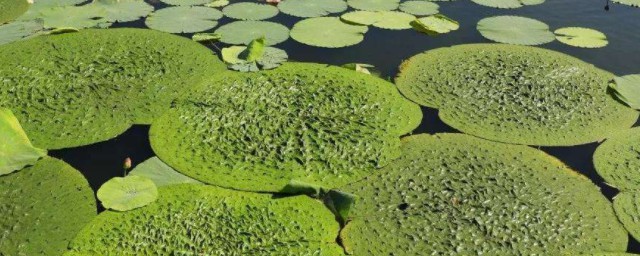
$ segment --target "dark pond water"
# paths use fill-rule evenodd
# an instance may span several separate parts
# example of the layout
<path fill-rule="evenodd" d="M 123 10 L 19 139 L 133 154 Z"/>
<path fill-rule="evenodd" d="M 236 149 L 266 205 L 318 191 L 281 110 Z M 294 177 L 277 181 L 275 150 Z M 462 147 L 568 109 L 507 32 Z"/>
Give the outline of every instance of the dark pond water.
<path fill-rule="evenodd" d="M 460 44 L 488 42 L 475 29 L 477 21 L 485 17 L 499 15 L 519 15 L 537 19 L 546 23 L 554 30 L 561 27 L 578 26 L 593 28 L 607 34 L 610 43 L 607 47 L 599 49 L 582 49 L 568 46 L 555 42 L 540 46 L 572 55 L 618 75 L 640 73 L 640 9 L 611 3 L 609 11 L 605 11 L 606 0 L 548 0 L 543 5 L 525 7 L 513 10 L 502 10 L 480 6 L 467 0 L 459 0 L 451 2 L 440 2 L 440 12 L 460 22 L 461 28 L 453 33 L 432 37 L 411 30 L 393 31 L 371 28 L 360 45 L 339 49 L 325 49 L 303 45 L 291 39 L 276 46 L 287 51 L 291 60 L 339 65 L 353 62 L 374 64 L 385 78 L 392 78 L 396 75 L 399 64 L 405 59 L 429 49 Z M 110 178 L 122 175 L 122 162 L 125 157 L 132 157 L 134 166 L 154 155 L 148 140 L 148 126 L 134 126 L 116 139 L 83 147 L 49 152 L 52 156 L 63 159 L 79 170 L 86 176 L 94 190 Z M 539 148 L 555 156 L 574 169 L 586 175 L 602 188 L 603 194 L 610 199 L 617 193 L 616 189 L 607 186 L 595 172 L 591 157 L 598 143 L 571 147 L 545 147 Z M 424 118 L 422 124 L 413 133 L 458 132 L 439 120 L 436 109 L 423 108 Z M 291 27 L 300 19 L 280 14 L 271 20 Z M 114 27 L 145 27 L 142 19 L 134 22 L 115 24 Z M 640 243 L 630 238 L 629 252 L 640 253 Z M 162 8 L 166 6 L 155 0 L 147 0 L 157 8 Z M 220 25 L 233 21 L 227 18 L 223 18 Z"/>

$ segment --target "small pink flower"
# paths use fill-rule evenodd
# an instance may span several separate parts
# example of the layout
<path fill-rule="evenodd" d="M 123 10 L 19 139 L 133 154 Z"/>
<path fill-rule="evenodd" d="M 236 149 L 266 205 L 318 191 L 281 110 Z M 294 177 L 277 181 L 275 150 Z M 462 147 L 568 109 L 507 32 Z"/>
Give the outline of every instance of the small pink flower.
<path fill-rule="evenodd" d="M 124 162 L 123 166 L 125 170 L 127 170 L 131 168 L 132 166 L 132 162 L 131 158 L 127 157 L 124 161 Z"/>

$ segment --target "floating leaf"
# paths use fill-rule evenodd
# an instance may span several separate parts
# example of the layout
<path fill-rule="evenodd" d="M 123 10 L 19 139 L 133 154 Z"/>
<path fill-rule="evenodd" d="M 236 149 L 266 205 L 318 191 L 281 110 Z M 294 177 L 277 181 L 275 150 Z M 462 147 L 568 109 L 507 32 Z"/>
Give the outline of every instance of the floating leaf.
<path fill-rule="evenodd" d="M 610 85 L 613 90 L 614 88 L 616 98 L 620 100 L 632 108 L 640 111 L 640 75 L 626 75 L 628 76 L 618 77 L 615 78 L 615 84 Z"/>
<path fill-rule="evenodd" d="M 537 5 L 541 4 L 545 2 L 545 0 L 471 0 L 474 2 L 481 5 L 495 8 L 508 9 L 520 8 L 521 7 L 531 5 Z"/>
<path fill-rule="evenodd" d="M 459 30 L 459 23 L 456 21 L 448 17 L 441 14 L 437 14 L 431 16 L 420 18 L 416 20 L 411 25 L 417 30 L 430 35 L 434 35 L 448 33 L 455 30 Z"/>
<path fill-rule="evenodd" d="M 214 77 L 175 102 L 175 107 L 154 122 L 150 131 L 151 144 L 158 157 L 185 175 L 209 184 L 242 190 L 278 192 L 291 180 L 313 183 L 326 187 L 334 187 L 362 178 L 395 158 L 400 136 L 413 130 L 420 122 L 421 112 L 418 106 L 405 100 L 390 83 L 372 76 L 361 74 L 338 67 L 330 67 L 320 64 L 286 63 L 277 69 L 252 73 L 227 72 Z"/>
<path fill-rule="evenodd" d="M 640 7 L 640 0 L 613 0 L 614 3 L 616 3 L 630 6 L 635 7 Z"/>
<path fill-rule="evenodd" d="M 357 72 L 362 73 L 369 75 L 372 75 L 379 76 L 379 72 L 377 71 L 371 71 L 374 70 L 375 66 L 369 64 L 357 63 L 348 63 L 350 64 L 345 64 L 340 67 L 342 67 L 348 69 L 353 70 Z"/>
<path fill-rule="evenodd" d="M 240 46 L 233 46 L 222 49 L 222 57 L 225 62 L 228 63 L 231 69 L 243 72 L 256 72 L 260 70 L 267 70 L 276 68 L 286 61 L 288 57 L 287 53 L 283 50 L 272 47 L 266 47 L 264 50 L 264 54 L 258 59 L 254 61 L 249 61 L 242 57 L 241 56 L 244 51 L 245 53 L 248 47 Z"/>
<path fill-rule="evenodd" d="M 111 25 L 110 21 L 104 18 L 107 16 L 106 10 L 96 5 L 85 5 L 83 6 L 70 6 L 56 7 L 43 10 L 39 12 L 38 18 L 43 20 L 45 28 L 57 28 L 70 27 L 79 29 L 97 27 L 107 27 Z"/>
<path fill-rule="evenodd" d="M 413 57 L 403 63 L 396 83 L 400 91 L 408 98 L 422 105 L 439 109 L 439 116 L 447 124 L 465 133 L 495 141 L 517 144 L 552 146 L 569 146 L 599 141 L 631 127 L 638 118 L 638 112 L 628 108 L 616 101 L 607 91 L 613 75 L 573 57 L 558 52 L 531 47 L 494 44 L 470 44 L 432 50 Z"/>
<path fill-rule="evenodd" d="M 277 15 L 279 11 L 278 8 L 271 5 L 254 3 L 248 2 L 240 2 L 242 3 L 237 3 L 226 6 L 223 10 L 224 15 L 231 18 L 235 19 L 244 20 L 262 20 L 271 18 Z"/>
<path fill-rule="evenodd" d="M 222 18 L 223 14 L 219 10 L 212 8 L 200 6 L 188 7 L 190 6 L 179 6 L 177 7 L 171 7 L 158 10 L 148 16 L 145 22 L 149 28 L 171 33 L 191 33 L 204 31 L 213 28 L 218 24 L 217 20 Z"/>
<path fill-rule="evenodd" d="M 402 11 L 406 13 L 418 16 L 424 16 L 437 14 L 439 11 L 439 5 L 435 3 L 422 0 L 413 0 L 407 1 L 402 3 L 399 8 Z"/>
<path fill-rule="evenodd" d="M 636 239 L 640 239 L 640 225 L 637 220 L 637 217 L 640 216 L 640 196 L 639 192 L 635 191 L 623 191 L 614 197 L 613 202 L 613 206 L 618 218 L 624 227 L 629 232 L 632 237 Z"/>
<path fill-rule="evenodd" d="M 286 41 L 289 37 L 289 29 L 283 25 L 277 23 L 265 21 L 237 21 L 223 25 L 214 32 L 222 36 L 221 41 L 225 43 L 234 45 L 243 44 L 248 44 L 256 38 L 265 37 L 268 45 L 274 45 Z"/>
<path fill-rule="evenodd" d="M 355 9 L 367 11 L 390 11 L 394 10 L 398 8 L 400 4 L 400 0 L 347 0 L 348 5 Z"/>
<path fill-rule="evenodd" d="M 70 245 L 70 251 L 90 255 L 108 255 L 114 252 L 124 255 L 170 255 L 176 252 L 186 255 L 316 255 L 338 256 L 344 254 L 342 248 L 334 241 L 340 228 L 334 216 L 322 203 L 305 196 L 297 196 L 275 199 L 269 194 L 241 192 L 223 189 L 212 186 L 184 184 L 160 188 L 158 201 L 138 210 L 121 213 L 106 211 L 102 213 L 83 229 Z"/>
<path fill-rule="evenodd" d="M 640 151 L 640 128 L 634 128 L 619 132 L 607 140 L 598 147 L 593 156 L 593 161 L 597 172 L 609 185 L 624 191 L 629 190 L 640 190 L 640 159 L 637 158 Z"/>
<path fill-rule="evenodd" d="M 23 21 L 31 20 L 35 20 L 41 17 L 41 12 L 47 10 L 58 7 L 68 7 L 78 5 L 82 3 L 86 2 L 86 0 L 41 0 L 37 1 L 32 1 L 34 2 L 26 12 L 17 19 Z"/>
<path fill-rule="evenodd" d="M 192 40 L 198 42 L 216 42 L 220 40 L 222 38 L 220 34 L 214 33 L 197 33 L 192 36 Z"/>
<path fill-rule="evenodd" d="M 538 45 L 548 43 L 555 40 L 555 35 L 550 31 L 548 26 L 544 23 L 534 19 L 516 16 L 496 16 L 494 17 L 484 18 L 478 22 L 477 27 L 482 36 L 490 40 L 502 43 L 521 45 Z"/>
<path fill-rule="evenodd" d="M 300 21 L 294 25 L 291 31 L 291 38 L 301 43 L 313 46 L 331 48 L 338 48 L 350 46 L 358 44 L 364 39 L 364 35 L 368 30 L 367 26 L 352 25 L 342 22 L 339 18 L 333 17 L 321 17 L 317 18 L 311 18 Z"/>
<path fill-rule="evenodd" d="M 12 42 L 21 40 L 36 35 L 44 29 L 42 21 L 17 21 L 4 25 L 0 25 L 0 45 L 6 44 Z"/>
<path fill-rule="evenodd" d="M 117 211 L 128 211 L 148 205 L 157 199 L 158 194 L 157 187 L 151 179 L 145 177 L 133 175 L 130 175 L 126 177 L 116 177 L 109 180 L 100 187 L 97 192 L 97 197 L 105 208 Z"/>
<path fill-rule="evenodd" d="M 47 151 L 33 147 L 29 139 L 17 119 L 9 109 L 4 108 L 0 108 L 0 137 L 3 141 L 0 145 L 0 176 L 14 172 L 23 169 L 25 166 L 32 165 L 39 159 L 47 155 Z"/>
<path fill-rule="evenodd" d="M 256 61 L 260 59 L 261 59 L 264 54 L 265 50 L 266 41 L 265 37 L 260 37 L 260 38 L 253 40 L 247 47 L 240 55 L 241 59 L 245 60 L 246 61 Z"/>
<path fill-rule="evenodd" d="M 401 12 L 391 11 L 381 11 L 377 12 L 363 11 L 354 11 L 342 15 L 341 19 L 346 22 L 358 25 L 372 25 L 379 28 L 397 30 L 408 29 L 412 28 L 411 24 L 416 18 L 415 16 Z"/>
<path fill-rule="evenodd" d="M 351 208 L 351 220 L 342 231 L 340 237 L 346 250 L 353 255 L 392 255 L 400 251 L 404 255 L 465 255 L 580 255 L 598 252 L 623 252 L 627 249 L 628 235 L 618 222 L 609 202 L 589 179 L 571 170 L 558 160 L 542 151 L 526 146 L 497 143 L 462 134 L 440 134 L 436 135 L 417 135 L 404 138 L 401 157 L 372 176 L 339 189 L 357 196 L 357 200 Z"/>
<path fill-rule="evenodd" d="M 227 0 L 213 0 L 212 2 L 205 4 L 205 6 L 210 7 L 216 8 L 219 7 L 223 7 L 227 5 L 229 5 L 230 2 Z"/>
<path fill-rule="evenodd" d="M 0 25 L 6 23 L 15 19 L 20 16 L 28 10 L 30 6 L 29 2 L 26 0 L 0 0 Z"/>
<path fill-rule="evenodd" d="M 64 162 L 53 158 L 46 157 L 37 162 L 32 166 L 15 173 L 0 177 L 0 227 L 3 227 L 0 242 L 0 255 L 61 255 L 68 247 L 69 242 L 75 237 L 78 232 L 96 216 L 96 202 L 91 188 L 82 174 Z"/>
<path fill-rule="evenodd" d="M 347 10 L 348 6 L 344 0 L 286 0 L 278 4 L 278 8 L 284 13 L 290 15 L 298 17 L 306 18 L 326 16 L 330 14 L 343 12 Z"/>
<path fill-rule="evenodd" d="M 136 166 L 128 175 L 134 176 L 133 175 L 147 178 L 151 180 L 159 187 L 176 184 L 189 183 L 194 183 L 199 184 L 200 182 L 196 180 L 190 178 L 176 171 L 156 157 L 153 157 Z"/>
<path fill-rule="evenodd" d="M 68 27 L 62 27 L 60 28 L 56 28 L 51 30 L 47 32 L 47 34 L 54 35 L 56 35 L 68 33 L 72 33 L 79 32 L 80 30 L 76 28 Z"/>
<path fill-rule="evenodd" d="M 154 11 L 154 7 L 146 3 L 142 0 L 97 0 L 91 3 L 91 4 L 103 9 L 104 13 L 101 17 L 110 22 L 128 22 L 137 20 L 148 15 Z"/>
<path fill-rule="evenodd" d="M 556 39 L 562 43 L 573 46 L 577 47 L 586 48 L 600 48 L 605 47 L 608 43 L 606 35 L 599 31 L 587 28 L 573 27 L 567 27 L 559 29 L 554 32 L 556 35 Z"/>
<path fill-rule="evenodd" d="M 212 2 L 212 0 L 159 0 L 167 4 L 177 6 L 190 6 L 207 4 Z M 217 2 L 218 1 L 213 1 L 213 2 Z"/>

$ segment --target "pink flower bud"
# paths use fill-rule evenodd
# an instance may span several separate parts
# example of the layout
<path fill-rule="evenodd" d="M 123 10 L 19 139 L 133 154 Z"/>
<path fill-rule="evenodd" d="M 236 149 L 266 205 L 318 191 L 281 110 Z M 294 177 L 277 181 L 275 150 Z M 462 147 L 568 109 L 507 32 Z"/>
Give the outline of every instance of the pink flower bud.
<path fill-rule="evenodd" d="M 123 166 L 125 170 L 127 170 L 131 168 L 132 166 L 132 162 L 131 158 L 127 157 L 124 161 L 124 162 Z"/>

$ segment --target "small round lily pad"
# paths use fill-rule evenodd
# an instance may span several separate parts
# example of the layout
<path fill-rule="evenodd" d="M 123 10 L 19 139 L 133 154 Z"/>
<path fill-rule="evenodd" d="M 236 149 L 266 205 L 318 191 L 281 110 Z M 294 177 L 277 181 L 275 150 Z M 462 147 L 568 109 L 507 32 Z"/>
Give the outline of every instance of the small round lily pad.
<path fill-rule="evenodd" d="M 400 0 L 347 0 L 348 5 L 355 9 L 367 11 L 389 11 L 396 10 L 400 4 Z"/>
<path fill-rule="evenodd" d="M 394 11 L 381 11 L 377 12 L 365 11 L 354 11 L 342 15 L 341 18 L 344 21 L 355 24 L 360 25 L 371 25 L 375 27 L 386 29 L 397 30 L 408 29 L 413 28 L 411 24 L 416 18 L 415 16 L 406 13 Z"/>
<path fill-rule="evenodd" d="M 529 18 L 517 16 L 497 16 L 493 17 L 485 18 L 478 22 L 477 29 L 483 37 L 496 42 L 520 45 L 539 45 L 551 42 L 555 40 L 555 36 L 549 29 L 548 25 L 540 21 Z"/>
<path fill-rule="evenodd" d="M 368 30 L 367 26 L 355 25 L 347 24 L 341 21 L 340 18 L 332 17 L 320 17 L 316 18 L 311 18 L 300 21 L 294 25 L 291 31 L 291 38 L 301 43 L 313 46 L 329 48 L 340 48 L 355 45 L 364 40 L 364 35 Z"/>
<path fill-rule="evenodd" d="M 237 21 L 223 25 L 214 32 L 221 35 L 221 41 L 225 43 L 234 45 L 245 44 L 245 45 L 258 38 L 265 37 L 267 45 L 274 45 L 286 41 L 289 37 L 289 29 L 285 26 L 277 23 L 266 21 Z"/>
<path fill-rule="evenodd" d="M 156 200 L 158 195 L 157 187 L 151 179 L 142 176 L 132 175 L 124 177 L 115 177 L 103 184 L 97 191 L 97 197 L 105 208 L 117 211 L 127 211 L 145 206 Z"/>
<path fill-rule="evenodd" d="M 171 33 L 192 33 L 204 31 L 213 28 L 218 24 L 217 20 L 223 17 L 222 12 L 216 9 L 202 6 L 178 6 L 161 9 L 154 12 L 147 17 L 145 23 L 150 28 Z"/>
<path fill-rule="evenodd" d="M 154 11 L 154 7 L 147 3 L 142 0 L 96 0 L 91 3 L 91 5 L 94 5 L 100 8 L 104 11 L 103 18 L 111 22 L 128 22 L 137 20 L 148 15 Z"/>
<path fill-rule="evenodd" d="M 335 13 L 339 13 L 347 10 L 348 7 L 346 2 L 343 0 L 289 0 L 283 1 L 278 4 L 278 8 L 284 13 L 290 15 L 303 18 L 320 17 Z"/>
<path fill-rule="evenodd" d="M 223 8 L 223 12 L 225 16 L 235 19 L 244 20 L 262 20 L 271 18 L 277 15 L 279 11 L 278 8 L 271 5 L 266 4 L 262 4 L 247 2 L 242 2 L 229 5 Z"/>
<path fill-rule="evenodd" d="M 439 6 L 437 3 L 421 0 L 413 0 L 407 1 L 402 3 L 399 7 L 400 11 L 410 14 L 418 16 L 425 16 L 437 14 L 439 11 Z"/>
<path fill-rule="evenodd" d="M 600 48 L 605 47 L 608 43 L 607 38 L 605 34 L 599 31 L 593 29 L 577 27 L 567 27 L 565 28 L 561 28 L 554 31 L 557 40 L 562 43 L 572 46 L 584 48 Z"/>

